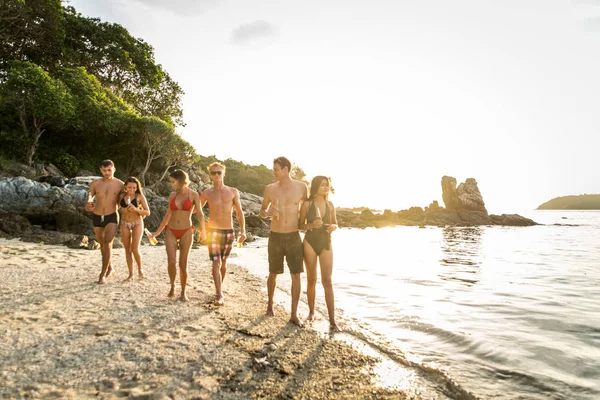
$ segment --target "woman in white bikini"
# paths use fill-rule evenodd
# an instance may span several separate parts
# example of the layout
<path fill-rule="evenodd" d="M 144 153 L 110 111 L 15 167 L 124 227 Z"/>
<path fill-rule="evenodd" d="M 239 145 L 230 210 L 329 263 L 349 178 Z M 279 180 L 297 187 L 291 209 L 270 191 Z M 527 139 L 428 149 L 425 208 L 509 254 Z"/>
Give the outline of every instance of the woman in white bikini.
<path fill-rule="evenodd" d="M 144 228 L 143 218 L 149 216 L 150 212 L 147 201 L 143 193 L 141 184 L 137 178 L 133 177 L 129 177 L 124 182 L 124 193 L 120 196 L 119 203 L 121 214 L 120 232 L 122 241 L 125 249 L 126 260 L 128 267 L 129 275 L 126 281 L 133 279 L 133 259 L 134 257 L 138 267 L 139 279 L 144 277 L 143 272 L 141 255 L 139 249 L 140 243 Z"/>

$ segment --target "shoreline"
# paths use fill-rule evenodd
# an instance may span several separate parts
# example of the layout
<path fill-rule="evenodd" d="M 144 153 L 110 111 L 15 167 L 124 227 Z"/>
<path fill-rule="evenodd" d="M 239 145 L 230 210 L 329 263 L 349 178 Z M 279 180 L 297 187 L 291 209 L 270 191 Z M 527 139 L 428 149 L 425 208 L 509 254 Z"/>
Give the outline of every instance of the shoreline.
<path fill-rule="evenodd" d="M 225 284 L 225 306 L 217 307 L 212 304 L 214 289 L 206 247 L 194 248 L 190 254 L 188 285 L 189 304 L 166 298 L 169 288 L 164 247 L 141 246 L 146 279 L 122 282 L 128 275 L 122 249 L 115 249 L 113 256 L 116 273 L 105 286 L 95 284 L 99 268 L 100 252 L 0 239 L 0 279 L 7 285 L 0 295 L 0 331 L 5 340 L 0 349 L 0 397 L 85 398 L 191 398 L 214 399 L 279 398 L 333 399 L 354 398 L 400 399 L 409 398 L 406 391 L 381 387 L 373 379 L 377 358 L 310 327 L 301 330 L 288 322 L 289 310 L 276 303 L 276 317 L 265 317 L 264 282 L 236 264 L 236 259 L 231 257 Z"/>

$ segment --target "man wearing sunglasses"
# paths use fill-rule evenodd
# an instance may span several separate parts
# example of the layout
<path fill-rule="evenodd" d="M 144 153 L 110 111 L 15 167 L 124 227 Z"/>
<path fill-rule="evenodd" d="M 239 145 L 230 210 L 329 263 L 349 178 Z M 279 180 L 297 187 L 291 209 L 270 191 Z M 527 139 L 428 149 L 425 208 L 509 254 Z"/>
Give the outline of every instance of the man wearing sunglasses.
<path fill-rule="evenodd" d="M 231 252 L 234 239 L 233 221 L 232 212 L 234 208 L 240 229 L 240 235 L 237 242 L 241 244 L 246 240 L 245 227 L 245 219 L 242 208 L 238 189 L 224 185 L 224 179 L 226 167 L 218 162 L 212 162 L 207 168 L 214 186 L 202 192 L 200 198 L 202 207 L 208 202 L 209 210 L 208 235 L 207 240 L 209 255 L 212 262 L 212 273 L 216 291 L 215 305 L 220 306 L 224 304 L 224 297 L 222 289 L 222 284 L 225 278 L 227 269 L 227 259 Z"/>
<path fill-rule="evenodd" d="M 264 218 L 271 217 L 270 233 L 268 245 L 269 273 L 267 282 L 268 296 L 268 302 L 266 315 L 270 316 L 274 315 L 273 301 L 277 275 L 284 273 L 284 256 L 291 275 L 291 315 L 290 322 L 302 328 L 302 324 L 297 313 L 301 289 L 301 282 L 300 273 L 304 272 L 303 251 L 303 246 L 299 231 L 299 212 L 301 204 L 308 198 L 308 188 L 305 183 L 291 178 L 290 173 L 292 167 L 290 161 L 284 157 L 278 157 L 273 160 L 273 172 L 276 182 L 266 186 L 263 201 L 259 214 Z"/>

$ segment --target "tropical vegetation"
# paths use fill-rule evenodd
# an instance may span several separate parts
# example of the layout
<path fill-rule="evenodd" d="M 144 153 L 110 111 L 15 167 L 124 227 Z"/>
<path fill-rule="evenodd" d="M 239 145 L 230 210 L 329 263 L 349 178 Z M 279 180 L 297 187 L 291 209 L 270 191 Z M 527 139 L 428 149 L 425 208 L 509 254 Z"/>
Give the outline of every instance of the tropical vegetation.
<path fill-rule="evenodd" d="M 82 170 L 96 171 L 100 159 L 111 158 L 124 176 L 135 175 L 142 181 L 164 179 L 173 168 L 191 168 L 204 169 L 210 162 L 218 160 L 214 156 L 204 157 L 177 132 L 184 124 L 182 104 L 183 90 L 155 59 L 153 47 L 142 39 L 134 37 L 121 25 L 82 15 L 66 2 L 58 0 L 0 0 L 0 159 L 20 161 L 30 166 L 39 163 L 53 163 L 68 177 Z M 253 166 L 229 159 L 222 161 L 227 167 L 227 182 L 243 191 L 262 195 L 265 184 L 272 181 L 271 170 L 263 165 Z M 292 175 L 299 179 L 305 178 L 302 168 L 296 168 Z"/>

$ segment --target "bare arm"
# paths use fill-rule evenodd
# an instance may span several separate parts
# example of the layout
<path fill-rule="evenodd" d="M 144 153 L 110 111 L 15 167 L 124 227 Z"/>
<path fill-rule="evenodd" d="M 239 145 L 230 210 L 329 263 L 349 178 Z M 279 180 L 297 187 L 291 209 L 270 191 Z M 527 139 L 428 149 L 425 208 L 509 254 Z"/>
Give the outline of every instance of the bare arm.
<path fill-rule="evenodd" d="M 170 207 L 170 205 L 172 198 L 177 194 L 174 192 L 172 192 L 169 197 L 168 201 L 167 210 L 164 217 L 156 231 L 152 234 L 153 238 L 161 234 L 164 229 L 168 224 L 170 220 L 172 215 L 172 211 Z"/>
<path fill-rule="evenodd" d="M 273 215 L 273 211 L 271 205 L 270 185 L 268 185 L 265 189 L 264 193 L 263 200 L 261 207 L 259 211 L 259 215 L 263 218 L 268 218 L 268 217 Z"/>
<path fill-rule="evenodd" d="M 237 241 L 242 242 L 246 239 L 245 218 L 243 211 L 241 203 L 238 189 L 234 189 L 235 196 L 234 197 L 233 202 L 237 220 L 240 228 L 240 237 Z"/>
<path fill-rule="evenodd" d="M 299 230 L 304 231 L 311 229 L 310 224 L 308 224 L 306 219 L 308 211 L 309 204 L 308 202 L 304 202 L 301 207 L 300 210 L 298 225 L 299 226 Z"/>
<path fill-rule="evenodd" d="M 334 231 L 338 228 L 336 215 L 335 208 L 332 202 L 329 201 L 328 203 L 331 208 L 331 212 L 330 216 L 331 220 L 331 224 L 327 225 L 326 226 L 326 230 L 329 234 L 330 233 Z"/>
<path fill-rule="evenodd" d="M 196 213 L 198 217 L 199 222 L 201 231 L 200 236 L 200 242 L 202 242 L 207 236 L 206 229 L 206 225 L 205 218 L 202 207 L 201 196 L 197 193 L 195 193 L 194 198 L 194 204 L 196 209 Z"/>
<path fill-rule="evenodd" d="M 308 185 L 307 185 L 304 183 L 302 183 L 304 192 L 302 202 L 305 202 L 309 197 L 309 192 Z"/>
<path fill-rule="evenodd" d="M 147 200 L 143 194 L 141 196 L 141 208 L 136 208 L 136 212 L 138 212 L 138 214 L 144 217 L 146 217 L 150 215 L 151 213 L 148 205 Z"/>
<path fill-rule="evenodd" d="M 86 200 L 86 205 L 85 207 L 86 211 L 93 211 L 94 207 L 93 203 L 90 203 L 89 199 L 94 196 L 95 196 L 96 190 L 96 186 L 97 180 L 94 180 L 90 185 L 88 192 L 88 197 Z"/>

